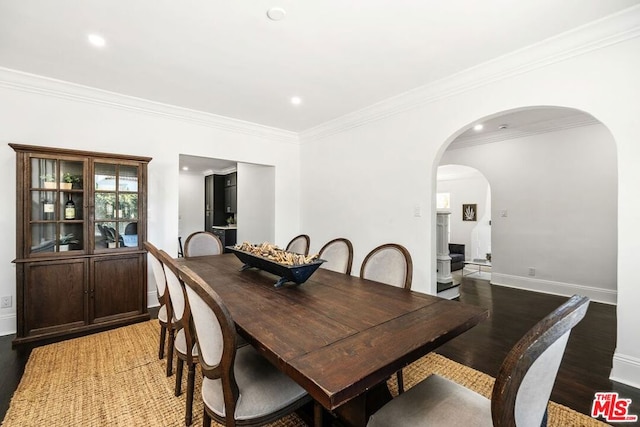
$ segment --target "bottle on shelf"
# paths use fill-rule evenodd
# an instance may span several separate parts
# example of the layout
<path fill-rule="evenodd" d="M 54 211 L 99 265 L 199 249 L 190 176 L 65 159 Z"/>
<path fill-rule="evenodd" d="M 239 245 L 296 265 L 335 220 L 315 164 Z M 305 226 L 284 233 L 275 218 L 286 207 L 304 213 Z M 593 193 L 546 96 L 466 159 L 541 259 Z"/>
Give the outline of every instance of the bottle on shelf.
<path fill-rule="evenodd" d="M 43 202 L 43 219 L 46 220 L 53 220 L 54 218 L 54 208 L 55 210 L 54 203 L 49 199 L 44 199 Z"/>
<path fill-rule="evenodd" d="M 68 199 L 65 205 L 65 209 L 64 218 L 66 220 L 74 220 L 76 217 L 76 211 L 75 204 L 72 199 L 72 195 L 68 193 Z"/>

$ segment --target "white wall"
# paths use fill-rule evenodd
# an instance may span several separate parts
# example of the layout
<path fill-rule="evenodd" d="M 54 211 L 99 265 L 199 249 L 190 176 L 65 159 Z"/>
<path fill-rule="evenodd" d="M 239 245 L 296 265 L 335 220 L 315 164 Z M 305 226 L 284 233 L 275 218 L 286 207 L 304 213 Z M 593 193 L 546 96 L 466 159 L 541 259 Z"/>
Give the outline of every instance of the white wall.
<path fill-rule="evenodd" d="M 302 149 L 302 229 L 318 242 L 342 235 L 351 239 L 355 250 L 353 271 L 357 272 L 364 255 L 377 244 L 390 241 L 404 244 L 411 252 L 414 264 L 414 289 L 435 294 L 435 170 L 446 147 L 455 137 L 477 120 L 520 108 L 545 105 L 574 108 L 592 114 L 610 130 L 617 146 L 618 172 L 618 264 L 618 346 L 613 364 L 612 378 L 640 387 L 640 342 L 637 338 L 637 326 L 640 322 L 640 288 L 637 284 L 637 260 L 640 256 L 640 191 L 640 145 L 637 140 L 640 133 L 640 95 L 637 77 L 640 73 L 640 9 L 613 25 L 598 28 L 598 37 L 605 41 L 597 43 L 581 32 L 574 32 L 548 45 L 540 44 L 528 51 L 522 51 L 421 89 L 341 118 L 301 134 Z M 523 215 L 531 225 L 536 219 L 527 213 L 518 211 L 519 201 L 504 202 L 497 198 L 492 179 L 487 175 L 492 186 L 493 213 L 505 207 L 509 210 L 509 222 Z M 497 260 L 504 256 L 500 269 L 510 274 L 519 274 L 509 254 L 497 255 L 496 239 L 505 239 L 494 231 L 492 248 Z M 584 234 L 583 241 L 590 251 L 600 244 Z M 573 216 L 579 216 L 583 207 L 563 206 Z M 581 185 L 568 176 L 556 186 Z M 548 274 L 552 267 L 539 262 L 540 274 Z M 614 38 L 603 38 L 607 32 L 624 34 Z M 413 216 L 416 205 L 421 208 L 422 216 Z M 506 160 L 511 158 L 507 149 L 499 155 Z M 524 188 L 520 198 L 530 197 L 529 189 Z M 507 173 L 518 174 L 514 164 Z M 545 181 L 544 168 L 540 168 L 541 179 Z M 599 168 L 599 158 L 591 166 Z M 634 32 L 621 32 L 630 26 Z"/>
<path fill-rule="evenodd" d="M 492 283 L 563 294 L 583 293 L 595 300 L 616 303 L 617 271 L 617 172 L 616 146 L 609 131 L 603 125 L 594 125 L 466 148 L 446 151 L 441 162 L 461 164 L 479 169 L 491 183 L 494 215 L 492 225 Z M 529 267 L 535 268 L 535 276 L 528 276 Z M 507 211 L 507 217 L 501 216 L 500 211 Z"/>
<path fill-rule="evenodd" d="M 14 200 L 16 176 L 15 153 L 6 143 L 12 142 L 26 144 L 148 156 L 152 157 L 148 170 L 148 239 L 169 253 L 177 253 L 179 189 L 179 154 L 228 159 L 275 166 L 275 238 L 282 241 L 299 232 L 299 145 L 295 134 L 235 120 L 204 114 L 104 92 L 51 80 L 0 69 L 0 180 L 4 183 L 2 193 L 6 200 Z M 0 294 L 13 296 L 14 307 L 0 310 L 0 334 L 15 333 L 15 267 L 11 262 L 15 257 L 16 209 L 10 208 L 0 218 L 0 225 L 6 234 L 0 243 Z M 155 304 L 155 289 L 150 282 L 149 305 Z"/>
<path fill-rule="evenodd" d="M 488 182 L 482 175 L 457 179 L 445 179 L 437 181 L 437 192 L 450 192 L 450 243 L 465 244 L 465 259 L 470 260 L 476 258 L 485 258 L 487 253 L 491 251 L 491 233 L 489 227 L 489 221 L 491 217 L 491 194 Z M 477 221 L 463 221 L 462 210 L 462 204 L 477 204 Z"/>
<path fill-rule="evenodd" d="M 242 163 L 238 163 L 237 201 L 238 211 L 237 217 L 238 225 L 237 238 L 239 243 L 246 241 L 251 243 L 270 242 L 275 242 L 274 224 L 275 218 L 275 201 L 274 197 L 275 175 L 275 167 Z"/>
<path fill-rule="evenodd" d="M 204 230 L 204 183 L 205 177 L 199 173 L 192 173 L 181 171 L 179 173 L 179 205 L 178 236 L 182 237 L 183 246 L 188 236 L 194 232 Z"/>

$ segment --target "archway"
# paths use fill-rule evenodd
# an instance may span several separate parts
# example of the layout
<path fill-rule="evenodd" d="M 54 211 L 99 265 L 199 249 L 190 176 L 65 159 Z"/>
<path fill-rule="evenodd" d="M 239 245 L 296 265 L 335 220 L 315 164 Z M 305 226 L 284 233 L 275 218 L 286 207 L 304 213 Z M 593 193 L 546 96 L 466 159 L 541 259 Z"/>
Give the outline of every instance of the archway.
<path fill-rule="evenodd" d="M 505 111 L 479 120 L 460 130 L 439 159 L 438 164 L 461 164 L 478 169 L 492 184 L 492 284 L 563 295 L 584 294 L 596 301 L 615 304 L 617 284 L 617 163 L 615 142 L 608 129 L 590 115 L 574 109 L 544 106 Z M 473 130 L 475 124 L 484 124 L 484 130 Z"/>

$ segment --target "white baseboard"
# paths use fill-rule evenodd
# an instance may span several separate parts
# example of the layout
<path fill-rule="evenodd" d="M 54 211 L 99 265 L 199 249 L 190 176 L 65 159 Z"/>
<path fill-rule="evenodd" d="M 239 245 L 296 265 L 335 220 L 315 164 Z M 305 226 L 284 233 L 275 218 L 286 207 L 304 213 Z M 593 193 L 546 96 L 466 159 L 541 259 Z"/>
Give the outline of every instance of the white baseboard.
<path fill-rule="evenodd" d="M 616 352 L 613 357 L 613 364 L 610 379 L 636 388 L 640 388 L 640 359 L 630 356 L 621 354 Z"/>
<path fill-rule="evenodd" d="M 559 282 L 498 273 L 491 273 L 491 284 L 545 293 L 566 296 L 570 296 L 577 294 L 589 297 L 592 301 L 615 305 L 617 302 L 617 291 L 586 286 L 569 283 Z"/>
<path fill-rule="evenodd" d="M 16 313 L 9 313 L 11 314 L 0 315 L 0 336 L 11 335 L 17 333 Z"/>
<path fill-rule="evenodd" d="M 160 305 L 158 300 L 157 293 L 155 290 L 152 292 L 148 292 L 147 295 L 147 308 L 157 307 Z"/>

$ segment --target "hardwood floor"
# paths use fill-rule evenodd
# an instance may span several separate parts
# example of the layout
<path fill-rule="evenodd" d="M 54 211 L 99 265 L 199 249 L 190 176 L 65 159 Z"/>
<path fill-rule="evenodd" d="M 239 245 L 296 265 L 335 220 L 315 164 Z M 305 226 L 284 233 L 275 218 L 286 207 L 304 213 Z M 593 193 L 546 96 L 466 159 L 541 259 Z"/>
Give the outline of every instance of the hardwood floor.
<path fill-rule="evenodd" d="M 488 308 L 491 312 L 489 319 L 436 350 L 442 355 L 495 377 L 505 356 L 514 344 L 537 322 L 564 302 L 568 298 L 492 285 L 487 280 L 477 280 L 465 276 L 461 282 L 460 301 Z M 640 390 L 609 380 L 613 354 L 616 346 L 616 306 L 591 302 L 585 318 L 572 331 L 551 397 L 553 401 L 589 415 L 595 391 L 617 391 L 621 397 L 632 399 L 630 414 L 640 415 Z"/>
<path fill-rule="evenodd" d="M 567 299 L 562 297 L 490 285 L 487 281 L 464 277 L 461 284 L 460 301 L 488 308 L 492 312 L 489 319 L 439 348 L 437 352 L 449 358 L 489 374 L 495 377 L 506 354 L 522 335 L 538 321 Z M 608 380 L 616 340 L 616 310 L 614 306 L 592 302 L 584 320 L 575 327 L 570 338 L 552 395 L 552 400 L 589 415 L 595 391 L 617 391 L 621 397 L 632 399 L 630 414 L 640 415 L 640 390 Z M 30 349 L 11 350 L 12 336 L 0 337 L 0 419 L 4 418 L 11 396 L 16 388 L 24 371 Z M 152 317 L 158 313 L 152 312 Z"/>

